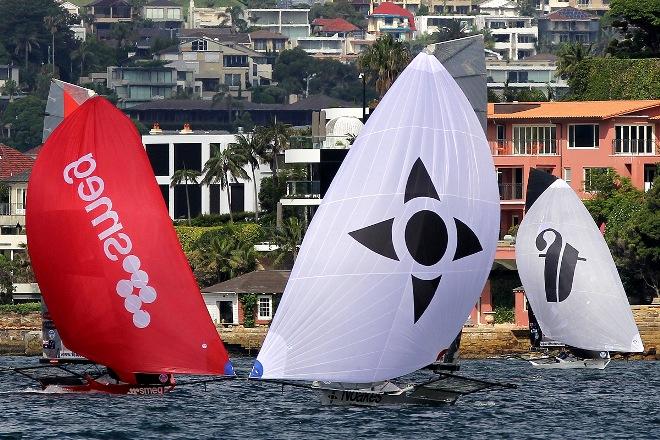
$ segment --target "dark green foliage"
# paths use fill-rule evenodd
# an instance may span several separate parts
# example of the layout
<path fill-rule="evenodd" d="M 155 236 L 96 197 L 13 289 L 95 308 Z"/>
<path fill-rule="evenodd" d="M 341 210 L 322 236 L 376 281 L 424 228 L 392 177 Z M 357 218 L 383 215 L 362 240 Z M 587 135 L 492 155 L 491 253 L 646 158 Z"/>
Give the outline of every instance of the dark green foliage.
<path fill-rule="evenodd" d="M 255 326 L 255 314 L 257 299 L 257 294 L 243 294 L 239 296 L 239 299 L 243 308 L 244 316 L 244 321 L 243 325 L 247 328 L 251 328 Z"/>
<path fill-rule="evenodd" d="M 608 52 L 618 57 L 627 58 L 660 57 L 660 0 L 612 0 L 608 17 L 613 27 L 617 29 L 622 36 L 614 39 L 611 43 Z"/>
<path fill-rule="evenodd" d="M 14 313 L 24 315 L 37 312 L 41 312 L 41 303 L 23 303 L 21 304 L 0 304 L 0 314 L 7 314 Z"/>
<path fill-rule="evenodd" d="M 0 64 L 9 64 L 11 60 L 11 56 L 7 50 L 6 49 L 3 43 L 0 43 Z"/>
<path fill-rule="evenodd" d="M 218 226 L 225 225 L 229 223 L 229 214 L 206 214 L 193 218 L 191 221 L 191 226 L 203 227 Z M 235 222 L 250 221 L 254 219 L 254 212 L 240 212 L 238 213 L 233 213 L 234 220 Z"/>
<path fill-rule="evenodd" d="M 285 178 L 278 178 L 277 187 L 274 186 L 273 177 L 266 177 L 262 179 L 259 194 L 259 200 L 262 211 L 267 212 L 275 212 L 277 204 L 282 196 L 286 194 L 286 182 Z"/>
<path fill-rule="evenodd" d="M 489 278 L 493 309 L 497 309 L 498 307 L 511 308 L 514 306 L 514 300 L 513 289 L 522 286 L 517 271 L 505 270 L 492 270 Z"/>
<path fill-rule="evenodd" d="M 593 58 L 580 62 L 576 67 L 573 76 L 568 80 L 571 91 L 570 100 L 624 100 L 647 99 L 660 99 L 660 59 L 621 59 L 606 57 L 608 58 Z"/>
<path fill-rule="evenodd" d="M 11 131 L 11 138 L 2 140 L 4 143 L 21 151 L 26 151 L 41 144 L 45 106 L 45 102 L 34 96 L 29 96 L 22 99 L 18 99 L 8 105 L 6 110 L 3 115 L 2 122 L 5 124 L 12 124 Z"/>
<path fill-rule="evenodd" d="M 0 304 L 11 304 L 13 300 L 13 296 L 14 288 L 13 284 L 14 280 L 14 265 L 12 261 L 0 255 Z"/>
<path fill-rule="evenodd" d="M 503 91 L 503 95 L 502 102 L 511 102 L 515 101 L 522 102 L 541 102 L 548 101 L 548 99 L 544 93 L 540 89 L 524 88 L 510 88 L 507 83 Z"/>
<path fill-rule="evenodd" d="M 52 35 L 49 27 L 44 24 L 44 18 L 53 17 L 56 23 L 56 30 L 54 34 L 56 71 L 59 77 L 70 82 L 71 53 L 79 45 L 68 25 L 73 18 L 54 0 L 1 0 L 0 5 L 0 35 L 2 39 L 2 43 L 16 64 L 21 66 L 23 72 L 33 69 L 44 63 L 48 63 L 48 47 L 52 44 L 51 39 Z"/>
<path fill-rule="evenodd" d="M 513 323 L 515 320 L 515 312 L 513 308 L 507 307 L 497 307 L 493 310 L 495 311 L 494 322 L 500 324 L 509 323 Z"/>
<path fill-rule="evenodd" d="M 256 86 L 252 88 L 252 102 L 257 103 L 273 104 L 278 103 L 282 104 L 286 102 L 287 96 L 287 91 L 281 87 L 275 86 Z"/>

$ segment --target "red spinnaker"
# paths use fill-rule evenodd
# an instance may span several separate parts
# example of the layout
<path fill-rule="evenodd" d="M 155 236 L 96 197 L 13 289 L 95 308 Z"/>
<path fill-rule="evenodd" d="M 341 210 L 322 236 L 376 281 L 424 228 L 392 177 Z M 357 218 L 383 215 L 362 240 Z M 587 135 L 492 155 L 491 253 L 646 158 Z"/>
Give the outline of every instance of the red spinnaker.
<path fill-rule="evenodd" d="M 40 152 L 30 176 L 26 225 L 30 255 L 35 274 L 50 313 L 67 347 L 93 361 L 111 367 L 124 380 L 133 382 L 133 373 L 233 374 L 228 355 L 210 318 L 186 258 L 182 251 L 139 135 L 130 120 L 105 99 L 95 96 L 83 104 L 62 122 L 49 138 Z"/>

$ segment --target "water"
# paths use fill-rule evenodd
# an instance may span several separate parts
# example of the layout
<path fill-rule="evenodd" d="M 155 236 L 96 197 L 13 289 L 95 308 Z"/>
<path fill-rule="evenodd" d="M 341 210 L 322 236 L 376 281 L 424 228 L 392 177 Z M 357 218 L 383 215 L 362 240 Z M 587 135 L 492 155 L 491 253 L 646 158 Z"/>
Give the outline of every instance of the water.
<path fill-rule="evenodd" d="M 660 375 L 660 363 L 612 361 L 606 370 L 536 370 L 521 360 L 463 361 L 461 373 L 486 379 L 518 383 L 518 389 L 479 393 L 461 398 L 455 406 L 435 407 L 370 408 L 358 407 L 322 407 L 313 391 L 308 390 L 268 384 L 261 384 L 240 380 L 209 384 L 205 390 L 203 386 L 181 387 L 164 396 L 127 396 L 52 394 L 39 393 L 25 378 L 13 375 L 0 375 L 0 439 L 35 439 L 46 438 L 69 439 L 280 439 L 338 438 L 413 439 L 467 438 L 472 439 L 553 439 L 598 438 L 657 439 L 660 428 L 660 395 L 657 380 Z M 24 365 L 37 362 L 35 358 L 0 357 L 0 366 Z M 235 366 L 246 370 L 251 364 L 251 359 L 234 359 Z"/>

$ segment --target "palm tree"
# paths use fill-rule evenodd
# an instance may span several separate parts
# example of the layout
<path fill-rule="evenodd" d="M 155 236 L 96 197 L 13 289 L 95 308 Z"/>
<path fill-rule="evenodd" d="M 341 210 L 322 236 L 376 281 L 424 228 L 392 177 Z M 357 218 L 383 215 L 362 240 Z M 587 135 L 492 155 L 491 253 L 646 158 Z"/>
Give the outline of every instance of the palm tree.
<path fill-rule="evenodd" d="M 257 189 L 257 183 L 255 171 L 258 168 L 265 151 L 268 147 L 268 143 L 264 138 L 262 132 L 256 131 L 249 135 L 239 134 L 236 135 L 236 142 L 229 144 L 230 147 L 240 149 L 242 153 L 250 166 L 252 171 L 252 180 L 254 188 L 255 221 L 259 220 L 258 194 Z"/>
<path fill-rule="evenodd" d="M 18 94 L 19 90 L 18 86 L 14 80 L 10 79 L 8 79 L 0 90 L 3 94 L 8 95 L 9 99 L 9 103 L 14 101 L 13 97 L 17 94 Z"/>
<path fill-rule="evenodd" d="M 182 183 L 183 182 L 185 189 L 187 207 L 188 221 L 188 225 L 191 226 L 191 214 L 189 197 L 188 182 L 198 184 L 197 179 L 200 177 L 201 173 L 195 170 L 186 169 L 184 164 L 184 168 L 175 171 L 171 178 L 171 182 L 170 186 L 173 187 Z"/>
<path fill-rule="evenodd" d="M 300 245 L 304 232 L 298 218 L 294 217 L 288 217 L 283 223 L 281 228 L 275 230 L 274 235 L 274 242 L 278 247 L 277 256 L 273 262 L 274 266 L 280 264 L 285 257 L 291 254 L 294 264 L 298 254 L 298 246 Z"/>
<path fill-rule="evenodd" d="M 230 180 L 236 182 L 239 178 L 245 180 L 249 181 L 250 177 L 243 167 L 248 161 L 244 154 L 240 149 L 229 146 L 222 151 L 218 150 L 205 164 L 202 172 L 206 174 L 202 180 L 203 184 L 219 183 L 222 189 L 226 189 L 229 208 L 230 222 L 233 223 L 233 217 L 231 207 Z"/>
<path fill-rule="evenodd" d="M 560 47 L 558 55 L 557 68 L 557 73 L 564 79 L 570 79 L 574 74 L 578 64 L 582 61 L 592 57 L 592 49 L 593 45 L 586 46 L 581 43 L 574 43 L 570 44 L 565 44 Z"/>
<path fill-rule="evenodd" d="M 27 72 L 28 66 L 28 61 L 29 53 L 31 53 L 34 48 L 40 48 L 39 40 L 35 33 L 33 32 L 28 34 L 20 34 L 14 37 L 15 46 L 15 54 L 18 55 L 22 49 L 25 55 L 25 69 Z"/>
<path fill-rule="evenodd" d="M 409 50 L 403 42 L 395 41 L 391 35 L 386 35 L 381 37 L 368 49 L 362 54 L 358 60 L 358 66 L 360 70 L 367 74 L 368 79 L 375 81 L 376 87 L 380 97 L 382 98 L 398 76 L 409 63 L 411 59 L 411 55 Z"/>
<path fill-rule="evenodd" d="M 233 250 L 229 259 L 229 266 L 231 271 L 230 273 L 231 277 L 238 276 L 252 271 L 256 269 L 258 262 L 257 257 L 257 253 L 254 248 L 254 245 L 249 243 L 245 243 Z"/>
<path fill-rule="evenodd" d="M 264 150 L 262 158 L 271 162 L 271 168 L 276 176 L 278 169 L 278 155 L 283 153 L 287 148 L 292 132 L 290 125 L 276 122 L 273 119 L 270 124 L 261 128 L 261 133 L 265 140 L 271 146 L 270 150 Z"/>
<path fill-rule="evenodd" d="M 51 53 L 52 57 L 50 61 L 53 66 L 53 73 L 54 71 L 55 60 L 55 56 L 54 37 L 58 30 L 58 28 L 62 23 L 62 16 L 46 16 L 43 20 L 46 27 L 51 34 L 52 40 L 51 49 Z"/>
<path fill-rule="evenodd" d="M 76 59 L 80 61 L 80 76 L 83 76 L 86 59 L 96 57 L 89 42 L 87 41 L 83 41 L 76 50 L 72 51 L 72 59 Z"/>

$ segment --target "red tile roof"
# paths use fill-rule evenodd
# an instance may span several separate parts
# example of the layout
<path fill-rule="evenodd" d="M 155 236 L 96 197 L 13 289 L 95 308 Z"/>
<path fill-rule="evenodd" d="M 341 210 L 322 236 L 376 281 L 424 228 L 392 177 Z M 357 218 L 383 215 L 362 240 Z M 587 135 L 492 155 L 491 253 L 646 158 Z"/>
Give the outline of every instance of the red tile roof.
<path fill-rule="evenodd" d="M 352 32 L 357 31 L 360 29 L 351 23 L 341 18 L 334 18 L 330 19 L 322 18 L 318 18 L 312 21 L 312 26 L 320 26 L 322 32 L 330 32 L 334 33 L 339 32 Z"/>
<path fill-rule="evenodd" d="M 414 20 L 414 15 L 409 11 L 393 3 L 384 2 L 374 9 L 372 15 L 387 15 L 394 16 L 407 17 L 409 24 L 411 30 L 416 30 Z"/>
<path fill-rule="evenodd" d="M 582 10 L 569 6 L 558 10 L 542 18 L 549 19 L 553 21 L 582 21 L 595 19 L 599 18 Z"/>
<path fill-rule="evenodd" d="M 8 178 L 27 170 L 31 169 L 35 160 L 15 149 L 0 143 L 0 179 Z"/>
<path fill-rule="evenodd" d="M 614 100 L 609 101 L 555 102 L 539 102 L 535 103 L 529 102 L 494 104 L 488 103 L 488 119 L 502 120 L 541 119 L 557 119 L 576 118 L 605 119 L 637 112 L 652 108 L 660 108 L 660 100 Z"/>

